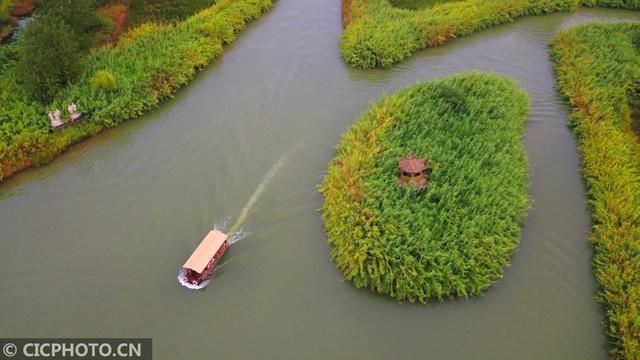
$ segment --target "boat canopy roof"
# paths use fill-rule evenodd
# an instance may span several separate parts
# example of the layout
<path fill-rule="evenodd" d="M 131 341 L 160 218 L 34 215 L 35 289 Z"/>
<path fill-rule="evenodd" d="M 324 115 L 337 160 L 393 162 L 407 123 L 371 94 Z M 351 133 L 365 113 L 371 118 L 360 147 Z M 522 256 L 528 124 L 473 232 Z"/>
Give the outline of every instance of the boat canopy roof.
<path fill-rule="evenodd" d="M 227 235 L 217 230 L 213 230 L 208 233 L 183 266 L 183 268 L 192 270 L 201 273 L 206 267 L 209 262 L 224 243 L 228 237 Z"/>

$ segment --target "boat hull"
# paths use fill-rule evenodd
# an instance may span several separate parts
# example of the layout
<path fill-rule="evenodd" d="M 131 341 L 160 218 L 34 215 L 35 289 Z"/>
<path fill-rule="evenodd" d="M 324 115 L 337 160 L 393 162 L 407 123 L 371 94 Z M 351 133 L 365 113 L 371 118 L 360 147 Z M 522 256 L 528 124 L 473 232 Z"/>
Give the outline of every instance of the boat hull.
<path fill-rule="evenodd" d="M 229 241 L 225 240 L 223 244 L 206 266 L 204 270 L 200 273 L 190 269 L 183 269 L 185 272 L 185 280 L 189 283 L 195 286 L 201 285 L 204 281 L 208 280 L 211 275 L 215 269 L 217 264 L 226 252 L 230 245 Z"/>

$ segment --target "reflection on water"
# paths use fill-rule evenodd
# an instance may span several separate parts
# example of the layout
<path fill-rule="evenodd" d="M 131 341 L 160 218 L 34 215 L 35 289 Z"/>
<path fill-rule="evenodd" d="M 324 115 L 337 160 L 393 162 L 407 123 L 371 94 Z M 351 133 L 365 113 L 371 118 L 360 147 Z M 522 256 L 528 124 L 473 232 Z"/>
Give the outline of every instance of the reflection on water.
<path fill-rule="evenodd" d="M 602 326 L 604 311 L 593 299 L 597 289 L 590 267 L 591 250 L 585 236 L 590 227 L 574 141 L 566 126 L 567 108 L 556 92 L 546 43 L 559 28 L 596 19 L 638 19 L 637 13 L 599 10 L 522 19 L 419 54 L 390 70 L 362 71 L 348 68 L 340 60 L 337 43 L 341 30 L 339 1 L 280 0 L 272 12 L 249 28 L 224 56 L 155 113 L 110 130 L 78 146 L 48 166 L 19 174 L 0 186 L 0 337 L 152 337 L 158 359 L 193 358 L 320 358 L 582 359 L 607 358 L 607 341 Z M 520 246 L 504 276 L 483 297 L 422 305 L 401 304 L 345 283 L 332 262 L 318 211 L 322 201 L 317 189 L 342 133 L 377 97 L 418 81 L 476 69 L 492 71 L 516 78 L 531 95 L 532 108 L 525 141 L 533 174 L 531 191 L 534 202 Z M 175 280 L 176 270 L 218 219 L 225 219 L 246 240 L 236 242 L 225 255 L 224 271 L 199 292 L 185 291 Z M 288 158 L 265 179 L 283 154 Z"/>

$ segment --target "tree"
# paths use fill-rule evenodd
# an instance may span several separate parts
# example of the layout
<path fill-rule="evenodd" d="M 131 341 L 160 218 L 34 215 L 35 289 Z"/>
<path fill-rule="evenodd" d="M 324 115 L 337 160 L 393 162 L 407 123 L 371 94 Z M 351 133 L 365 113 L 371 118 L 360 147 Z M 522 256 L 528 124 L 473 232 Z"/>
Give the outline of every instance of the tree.
<path fill-rule="evenodd" d="M 60 88 L 65 86 L 77 76 L 81 69 L 81 63 L 82 55 L 79 50 L 79 46 L 73 30 L 59 18 L 46 16 L 39 16 L 25 28 L 20 39 L 18 53 L 17 75 L 29 93 L 36 98 L 43 101 L 51 101 Z"/>
<path fill-rule="evenodd" d="M 96 0 L 43 0 L 38 3 L 38 17 L 47 18 L 51 17 L 62 20 L 65 24 L 71 28 L 82 52 L 88 50 L 91 46 L 94 34 L 101 26 L 100 20 L 95 12 Z"/>

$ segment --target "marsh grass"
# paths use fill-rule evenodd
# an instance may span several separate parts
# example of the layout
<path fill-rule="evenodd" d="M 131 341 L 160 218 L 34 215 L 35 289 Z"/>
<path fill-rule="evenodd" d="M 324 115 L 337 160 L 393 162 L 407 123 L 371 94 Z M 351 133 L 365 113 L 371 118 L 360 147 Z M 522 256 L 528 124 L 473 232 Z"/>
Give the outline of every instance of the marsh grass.
<path fill-rule="evenodd" d="M 638 24 L 619 23 L 615 24 L 589 24 L 562 31 L 552 40 L 551 45 L 559 89 L 568 99 L 573 109 L 570 119 L 579 143 L 579 150 L 582 156 L 582 170 L 588 186 L 589 199 L 593 220 L 593 230 L 591 237 L 595 250 L 593 264 L 595 275 L 601 287 L 598 299 L 606 305 L 608 323 L 607 330 L 612 343 L 611 356 L 617 359 L 640 359 L 640 138 L 633 130 L 634 115 L 635 99 L 629 100 L 637 95 L 637 83 L 640 78 L 640 56 L 634 46 L 634 36 L 640 29 Z"/>
<path fill-rule="evenodd" d="M 381 67 L 389 67 L 407 58 L 418 50 L 441 45 L 451 40 L 488 28 L 513 21 L 519 17 L 544 14 L 561 11 L 572 11 L 580 6 L 601 7 L 613 7 L 631 9 L 640 9 L 640 0 L 546 0 L 542 1 L 524 0 L 475 0 L 445 1 L 433 7 L 432 0 L 343 0 L 343 21 L 346 27 L 342 35 L 340 45 L 342 58 L 351 66 L 367 69 Z M 418 7 L 426 1 L 427 7 L 416 10 L 403 9 L 394 6 L 389 1 L 394 1 L 397 6 L 413 4 Z"/>
<path fill-rule="evenodd" d="M 528 110 L 528 97 L 513 81 L 493 74 L 471 73 L 415 85 L 383 98 L 361 117 L 344 135 L 320 189 L 324 197 L 322 214 L 334 261 L 345 277 L 357 287 L 365 287 L 399 300 L 426 302 L 430 300 L 478 295 L 503 276 L 503 270 L 519 242 L 522 226 L 528 210 L 528 168 L 522 141 Z M 435 164 L 427 190 L 419 192 L 399 186 L 397 159 L 408 154 L 429 158 Z"/>
<path fill-rule="evenodd" d="M 15 73 L 15 46 L 0 50 L 0 59 L 7 59 L 0 67 L 0 160 L 0 180 L 22 169 L 48 162 L 69 146 L 108 127 L 112 127 L 123 121 L 137 117 L 154 108 L 163 100 L 172 96 L 174 91 L 188 82 L 197 71 L 222 54 L 224 44 L 232 42 L 247 25 L 273 6 L 272 0 L 219 0 L 214 6 L 201 11 L 181 23 L 165 25 L 144 25 L 124 35 L 119 44 L 113 47 L 105 47 L 93 52 L 84 62 L 83 70 L 77 81 L 60 90 L 52 103 L 45 105 L 34 101 L 26 94 Z M 54 108 L 64 109 L 71 102 L 78 104 L 79 108 L 87 117 L 87 121 L 54 133 L 49 133 L 47 112 Z M 117 82 L 117 86 L 107 91 L 97 91 L 95 79 L 108 72 Z"/>

